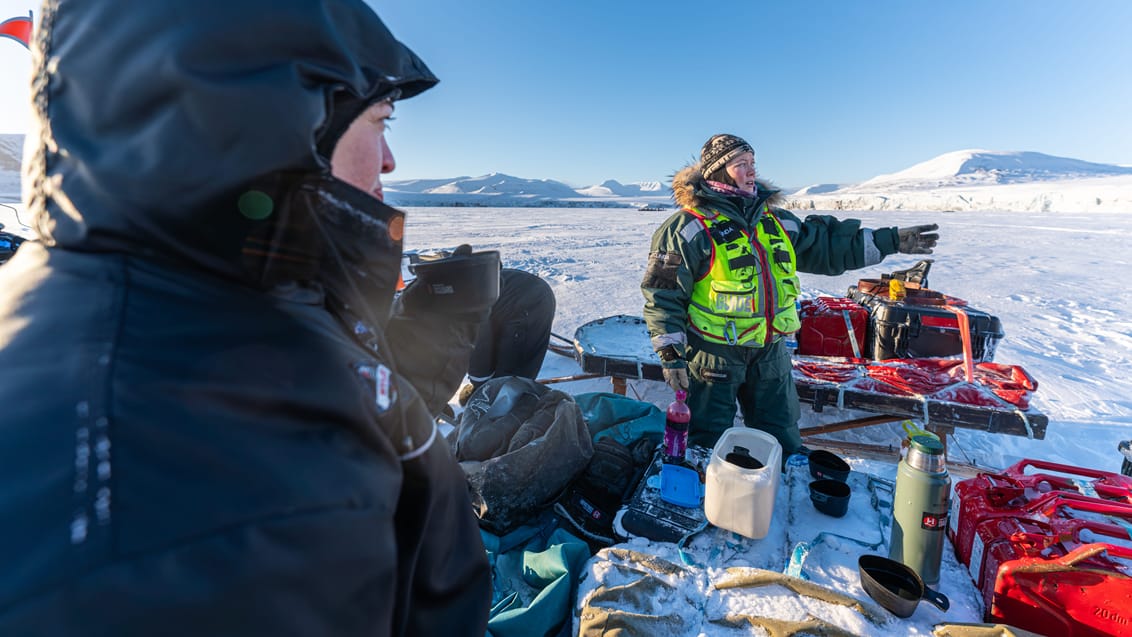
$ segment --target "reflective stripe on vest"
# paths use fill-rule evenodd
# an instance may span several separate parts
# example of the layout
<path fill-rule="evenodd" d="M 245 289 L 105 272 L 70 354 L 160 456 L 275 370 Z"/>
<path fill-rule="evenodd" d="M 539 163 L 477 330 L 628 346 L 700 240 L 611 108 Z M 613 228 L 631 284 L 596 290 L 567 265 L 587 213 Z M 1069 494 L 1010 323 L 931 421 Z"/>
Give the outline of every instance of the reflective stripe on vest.
<path fill-rule="evenodd" d="M 720 212 L 710 218 L 693 207 L 684 210 L 697 218 L 712 242 L 711 262 L 706 275 L 695 283 L 688 311 L 689 329 L 707 341 L 760 347 L 800 328 L 800 321 L 795 304 L 800 289 L 793 246 L 781 224 L 764 204 L 763 214 L 756 225 L 753 241 L 750 231 Z"/>

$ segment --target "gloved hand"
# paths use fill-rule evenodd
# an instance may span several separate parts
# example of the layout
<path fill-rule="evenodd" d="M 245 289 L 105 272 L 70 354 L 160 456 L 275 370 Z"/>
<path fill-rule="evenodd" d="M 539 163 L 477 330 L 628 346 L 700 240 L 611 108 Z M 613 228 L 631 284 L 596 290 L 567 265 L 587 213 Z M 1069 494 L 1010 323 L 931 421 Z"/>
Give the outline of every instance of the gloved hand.
<path fill-rule="evenodd" d="M 685 363 L 681 360 L 681 366 L 677 367 L 663 367 L 662 372 L 665 382 L 674 390 L 687 390 L 689 383 L 688 371 Z"/>
<path fill-rule="evenodd" d="M 668 385 L 674 390 L 688 389 L 689 381 L 687 364 L 683 354 L 684 346 L 677 344 L 669 344 L 656 351 L 661 362 L 663 378 Z"/>
<path fill-rule="evenodd" d="M 898 228 L 898 252 L 906 254 L 931 254 L 940 236 L 932 231 L 938 230 L 938 224 L 926 224 L 902 228 Z"/>

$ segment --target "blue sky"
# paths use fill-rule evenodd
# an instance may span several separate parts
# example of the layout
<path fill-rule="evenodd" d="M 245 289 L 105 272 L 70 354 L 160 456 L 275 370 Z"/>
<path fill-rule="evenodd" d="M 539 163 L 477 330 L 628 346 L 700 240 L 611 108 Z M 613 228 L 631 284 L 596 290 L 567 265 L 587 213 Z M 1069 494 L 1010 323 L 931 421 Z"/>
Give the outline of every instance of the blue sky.
<path fill-rule="evenodd" d="M 958 149 L 1026 150 L 1105 163 L 1132 164 L 1132 44 L 1127 43 L 1132 4 L 1126 0 L 1084 0 L 1076 3 L 1030 0 L 922 2 L 764 1 L 669 2 L 484 0 L 369 0 L 397 36 L 417 52 L 442 80 L 434 90 L 400 104 L 389 142 L 400 165 L 390 179 L 473 176 L 496 171 L 529 178 L 552 178 L 580 187 L 612 178 L 624 182 L 663 179 L 696 156 L 702 143 L 716 131 L 741 135 L 755 146 L 761 175 L 782 186 L 861 181 Z M 0 95 L 0 132 L 18 132 L 23 100 L 13 89 Z M 8 88 L 26 51 L 9 40 L 0 40 L 0 81 Z M 7 14 L 20 15 L 37 2 L 0 0 Z"/>

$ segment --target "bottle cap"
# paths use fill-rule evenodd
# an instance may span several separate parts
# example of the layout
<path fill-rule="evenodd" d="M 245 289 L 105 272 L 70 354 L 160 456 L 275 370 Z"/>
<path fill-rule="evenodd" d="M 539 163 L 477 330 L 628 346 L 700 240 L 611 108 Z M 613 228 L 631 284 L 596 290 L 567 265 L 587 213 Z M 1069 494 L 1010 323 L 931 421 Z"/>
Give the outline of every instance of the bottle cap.
<path fill-rule="evenodd" d="M 937 437 L 926 435 L 915 435 L 910 438 L 910 446 L 920 452 L 925 454 L 934 455 L 942 455 L 944 451 L 942 443 Z"/>
<path fill-rule="evenodd" d="M 681 402 L 685 401 L 687 394 L 686 390 L 675 390 L 675 396 L 676 400 Z"/>

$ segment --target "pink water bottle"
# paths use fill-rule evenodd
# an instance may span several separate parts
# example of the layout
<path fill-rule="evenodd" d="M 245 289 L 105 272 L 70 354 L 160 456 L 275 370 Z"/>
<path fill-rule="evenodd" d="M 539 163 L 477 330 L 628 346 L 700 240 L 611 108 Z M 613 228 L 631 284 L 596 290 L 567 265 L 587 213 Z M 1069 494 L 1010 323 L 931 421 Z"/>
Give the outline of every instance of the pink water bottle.
<path fill-rule="evenodd" d="M 675 400 L 668 405 L 666 412 L 666 425 L 664 435 L 664 451 L 665 455 L 664 463 L 681 464 L 685 462 L 685 454 L 687 447 L 691 413 L 690 409 L 685 402 L 687 393 L 683 390 L 676 390 L 675 395 Z"/>

